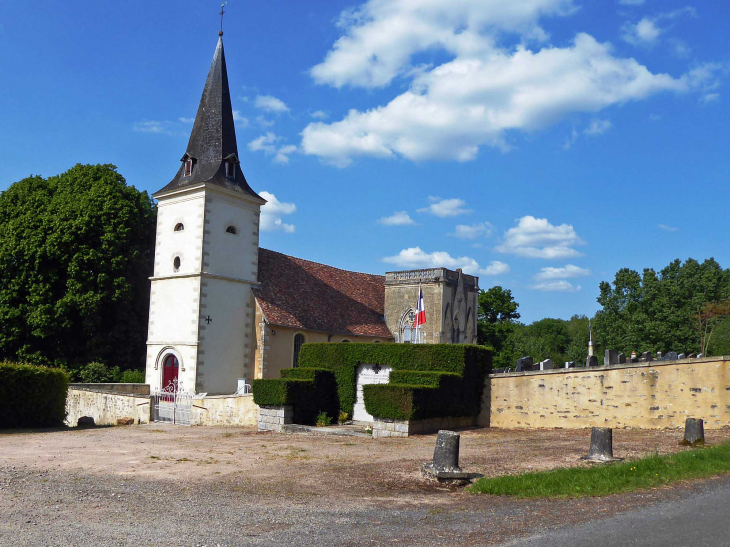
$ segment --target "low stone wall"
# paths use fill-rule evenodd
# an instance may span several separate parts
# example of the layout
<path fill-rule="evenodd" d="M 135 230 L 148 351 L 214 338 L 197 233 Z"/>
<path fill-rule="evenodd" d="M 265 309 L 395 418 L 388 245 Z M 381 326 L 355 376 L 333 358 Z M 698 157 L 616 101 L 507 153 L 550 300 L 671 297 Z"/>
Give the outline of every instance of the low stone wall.
<path fill-rule="evenodd" d="M 373 438 L 398 437 L 407 437 L 416 434 L 434 433 L 442 429 L 450 429 L 468 427 L 473 427 L 476 423 L 476 416 L 458 417 L 435 418 L 426 420 L 414 420 L 410 421 L 396 420 L 381 418 L 374 418 L 372 434 Z"/>
<path fill-rule="evenodd" d="M 150 395 L 150 384 L 128 383 L 74 383 L 69 385 L 69 388 L 80 389 L 84 389 L 94 391 L 110 392 L 127 394 L 144 395 Z"/>
<path fill-rule="evenodd" d="M 85 416 L 93 417 L 96 425 L 117 425 L 117 420 L 131 418 L 137 423 L 149 423 L 151 419 L 151 398 L 147 395 L 131 393 L 122 393 L 111 390 L 103 390 L 96 387 L 103 384 L 70 384 L 68 391 L 66 405 L 66 424 L 72 427 L 76 426 L 80 417 Z M 119 384 L 139 386 L 141 384 Z M 146 390 L 149 394 L 149 385 Z"/>
<path fill-rule="evenodd" d="M 543 371 L 491 375 L 489 379 L 490 411 L 487 424 L 485 413 L 481 415 L 477 425 L 505 428 L 572 428 L 603 427 L 656 429 L 684 427 L 686 417 L 702 418 L 709 429 L 730 428 L 730 356 L 665 362 L 661 361 L 587 368 L 559 369 Z"/>
<path fill-rule="evenodd" d="M 282 432 L 284 425 L 293 424 L 293 406 L 265 406 L 261 405 L 258 411 L 258 431 L 265 431 Z"/>
<path fill-rule="evenodd" d="M 193 397 L 193 404 L 191 418 L 191 425 L 216 426 L 257 426 L 258 414 L 258 408 L 253 401 L 253 397 L 250 393 L 245 395 L 230 395 L 199 397 Z"/>

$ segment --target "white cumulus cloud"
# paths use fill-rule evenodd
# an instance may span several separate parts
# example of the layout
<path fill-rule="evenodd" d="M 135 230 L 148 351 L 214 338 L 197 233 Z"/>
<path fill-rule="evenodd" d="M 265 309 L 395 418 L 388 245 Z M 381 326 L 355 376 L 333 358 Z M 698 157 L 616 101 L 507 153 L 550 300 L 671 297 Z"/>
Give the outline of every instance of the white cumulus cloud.
<path fill-rule="evenodd" d="M 462 161 L 474 160 L 483 146 L 509 150 L 508 132 L 516 130 L 530 132 L 543 129 L 573 113 L 594 114 L 611 106 L 644 99 L 661 92 L 687 92 L 697 89 L 690 73 L 677 77 L 652 71 L 634 59 L 617 57 L 609 43 L 601 43 L 587 33 L 578 33 L 570 44 L 559 47 L 543 43 L 547 35 L 537 22 L 542 17 L 563 15 L 575 9 L 572 0 L 534 0 L 515 2 L 483 0 L 369 0 L 358 10 L 345 13 L 340 23 L 343 34 L 321 64 L 311 70 L 316 82 L 341 87 L 346 85 L 370 88 L 385 87 L 398 77 L 410 80 L 410 87 L 386 104 L 363 111 L 352 109 L 343 119 L 329 123 L 313 121 L 303 129 L 301 151 L 342 168 L 358 157 L 394 158 L 402 157 L 415 161 L 438 159 Z M 410 64 L 414 55 L 443 50 L 451 59 L 439 65 L 414 67 Z M 502 46 L 502 37 L 517 33 L 522 39 L 517 47 Z"/>
<path fill-rule="evenodd" d="M 471 225 L 466 225 L 460 224 L 456 226 L 454 231 L 448 235 L 462 239 L 475 239 L 481 237 L 490 237 L 493 231 L 493 226 L 488 222 L 484 222 Z"/>
<path fill-rule="evenodd" d="M 290 160 L 289 156 L 297 151 L 298 147 L 294 145 L 288 145 L 278 146 L 283 137 L 277 135 L 272 132 L 268 132 L 260 136 L 248 143 L 248 147 L 252 152 L 261 151 L 268 155 L 274 155 L 274 163 L 287 164 Z"/>
<path fill-rule="evenodd" d="M 664 224 L 657 224 L 658 228 L 662 230 L 670 232 L 674 232 L 678 231 L 678 228 Z"/>
<path fill-rule="evenodd" d="M 288 112 L 290 109 L 283 101 L 273 96 L 267 95 L 257 95 L 255 99 L 254 106 L 267 112 L 278 113 Z"/>
<path fill-rule="evenodd" d="M 492 261 L 486 268 L 479 270 L 479 273 L 486 275 L 501 275 L 509 273 L 511 269 L 509 265 L 503 262 L 499 261 Z"/>
<path fill-rule="evenodd" d="M 581 285 L 575 286 L 569 282 L 564 280 L 559 280 L 557 281 L 553 281 L 536 284 L 530 286 L 531 289 L 536 290 L 548 292 L 576 292 L 582 289 Z"/>
<path fill-rule="evenodd" d="M 395 226 L 414 225 L 416 224 L 406 211 L 401 211 L 395 212 L 390 216 L 380 218 L 378 222 L 383 225 L 388 226 Z"/>
<path fill-rule="evenodd" d="M 582 254 L 572 247 L 585 243 L 577 235 L 572 225 L 564 224 L 558 226 L 552 225 L 546 218 L 540 219 L 529 215 L 518 219 L 518 225 L 505 232 L 502 243 L 496 247 L 497 252 L 531 258 L 555 259 L 580 256 Z"/>
<path fill-rule="evenodd" d="M 287 233 L 291 233 L 295 232 L 295 225 L 284 223 L 281 216 L 292 214 L 296 211 L 296 205 L 293 203 L 280 202 L 275 195 L 266 191 L 263 191 L 258 194 L 268 202 L 261 207 L 260 226 L 260 231 L 282 231 Z"/>
<path fill-rule="evenodd" d="M 497 261 L 491 262 L 486 268 L 482 269 L 476 260 L 470 257 L 465 256 L 459 257 L 452 257 L 448 252 L 440 251 L 429 253 L 425 252 L 419 247 L 411 247 L 400 251 L 397 255 L 383 258 L 383 261 L 404 269 L 417 268 L 431 268 L 444 267 L 454 270 L 460 268 L 467 274 L 475 275 L 479 274 L 490 275 L 496 275 L 508 273 L 511 270 L 507 264 Z"/>
<path fill-rule="evenodd" d="M 466 201 L 456 198 L 446 199 L 430 197 L 431 204 L 427 207 L 417 209 L 417 212 L 422 213 L 428 213 L 442 218 L 458 216 L 469 213 L 472 211 L 466 208 L 465 209 Z"/>
<path fill-rule="evenodd" d="M 589 125 L 584 132 L 586 135 L 593 136 L 598 135 L 604 133 L 609 130 L 612 126 L 610 120 L 593 119 Z"/>
<path fill-rule="evenodd" d="M 697 17 L 697 13 L 694 8 L 689 6 L 684 8 L 679 9 L 669 12 L 661 13 L 653 17 L 643 17 L 637 23 L 627 22 L 622 27 L 622 39 L 633 45 L 651 45 L 657 42 L 660 36 L 669 30 L 676 19 L 683 17 Z"/>
<path fill-rule="evenodd" d="M 549 267 L 541 268 L 541 271 L 533 277 L 537 281 L 574 278 L 579 277 L 588 276 L 592 273 L 589 269 L 581 268 L 574 265 L 568 264 L 563 267 Z"/>

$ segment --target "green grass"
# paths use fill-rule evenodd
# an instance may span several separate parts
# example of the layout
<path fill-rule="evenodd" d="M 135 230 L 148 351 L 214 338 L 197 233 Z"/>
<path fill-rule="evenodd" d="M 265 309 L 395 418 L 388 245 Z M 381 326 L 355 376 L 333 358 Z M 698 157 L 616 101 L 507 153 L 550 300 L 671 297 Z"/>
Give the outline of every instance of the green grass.
<path fill-rule="evenodd" d="M 730 472 L 730 443 L 724 443 L 715 447 L 696 449 L 665 456 L 652 456 L 641 459 L 619 463 L 599 465 L 587 468 L 566 468 L 543 472 L 535 472 L 517 475 L 478 479 L 469 489 L 472 493 L 515 496 L 524 498 L 545 497 L 569 497 L 602 496 L 661 486 L 682 480 L 702 478 Z"/>

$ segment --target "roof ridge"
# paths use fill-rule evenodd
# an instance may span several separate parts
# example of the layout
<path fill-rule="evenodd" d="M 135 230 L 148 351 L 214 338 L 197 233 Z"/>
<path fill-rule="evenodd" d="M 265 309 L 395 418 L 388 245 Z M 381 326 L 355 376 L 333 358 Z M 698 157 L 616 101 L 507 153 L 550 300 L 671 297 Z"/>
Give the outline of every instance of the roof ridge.
<path fill-rule="evenodd" d="M 351 270 L 348 270 L 327 264 L 294 256 L 264 248 L 259 246 L 259 250 L 265 251 L 278 254 L 286 257 L 307 262 L 328 268 L 352 274 L 362 275 L 367 276 L 381 278 L 385 278 L 385 275 L 365 273 L 366 272 L 359 272 Z"/>

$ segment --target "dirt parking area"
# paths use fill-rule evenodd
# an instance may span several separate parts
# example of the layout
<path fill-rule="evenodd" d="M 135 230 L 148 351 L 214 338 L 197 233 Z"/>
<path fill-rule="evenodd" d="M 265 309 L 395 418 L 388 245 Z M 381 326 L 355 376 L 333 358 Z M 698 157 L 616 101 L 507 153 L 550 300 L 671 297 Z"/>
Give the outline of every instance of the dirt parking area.
<path fill-rule="evenodd" d="M 35 432 L 0 432 L 0 545 L 125 545 L 164 541 L 170 545 L 480 545 L 497 544 L 540 528 L 575 523 L 675 496 L 702 485 L 682 486 L 594 500 L 524 500 L 474 495 L 427 481 L 420 476 L 419 465 L 432 457 L 435 434 L 402 439 L 263 434 L 248 428 L 187 428 L 171 426 L 147 425 L 139 426 Z M 517 430 L 479 429 L 461 431 L 461 466 L 468 471 L 489 476 L 578 465 L 589 444 L 590 430 Z M 614 454 L 625 458 L 678 451 L 681 431 L 615 430 Z M 707 431 L 708 444 L 730 440 L 730 431 Z"/>

